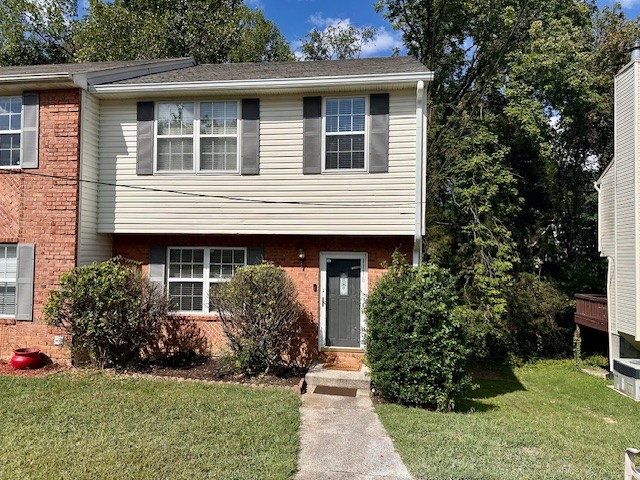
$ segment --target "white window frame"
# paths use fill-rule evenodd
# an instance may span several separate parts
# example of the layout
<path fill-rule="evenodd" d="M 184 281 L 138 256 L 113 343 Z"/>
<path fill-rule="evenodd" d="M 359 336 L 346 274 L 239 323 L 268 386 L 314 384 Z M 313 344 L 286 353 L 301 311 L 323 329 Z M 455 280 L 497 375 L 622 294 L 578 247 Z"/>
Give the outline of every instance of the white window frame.
<path fill-rule="evenodd" d="M 333 174 L 358 173 L 367 173 L 369 165 L 369 139 L 370 117 L 370 104 L 369 95 L 339 95 L 337 96 L 328 96 L 322 98 L 322 144 L 321 148 L 322 162 L 322 173 Z M 326 105 L 328 100 L 364 98 L 365 102 L 365 109 L 364 144 L 364 168 L 354 169 L 342 169 L 338 168 L 334 169 L 326 169 L 326 139 L 327 135 L 326 126 Z M 332 132 L 329 136 L 334 136 L 360 134 L 360 132 L 351 132 Z"/>
<path fill-rule="evenodd" d="M 154 154 L 153 173 L 158 175 L 169 174 L 227 175 L 230 174 L 240 174 L 241 168 L 241 139 L 242 119 L 241 102 L 237 99 L 217 99 L 185 100 L 164 100 L 155 102 L 154 115 Z M 201 170 L 200 165 L 200 107 L 201 103 L 215 103 L 217 102 L 232 102 L 236 103 L 237 109 L 237 125 L 236 138 L 237 152 L 236 169 L 232 170 Z M 193 142 L 193 169 L 189 170 L 158 170 L 158 140 L 164 138 L 173 138 L 192 138 Z M 168 135 L 158 136 L 159 110 L 159 104 L 179 104 L 194 103 L 194 114 L 193 135 Z M 205 134 L 202 138 L 231 137 L 234 135 Z"/>
<path fill-rule="evenodd" d="M 211 251 L 216 250 L 244 251 L 244 266 L 247 266 L 247 247 L 241 247 L 213 246 L 210 247 L 198 246 L 171 246 L 167 248 L 165 265 L 167 284 L 166 292 L 167 298 L 170 298 L 170 284 L 187 282 L 192 283 L 203 283 L 203 298 L 201 311 L 193 310 L 171 310 L 171 313 L 176 314 L 199 315 L 211 315 L 209 308 L 209 292 L 210 284 L 215 283 L 225 283 L 229 281 L 229 278 L 210 278 L 210 265 Z M 170 255 L 172 250 L 204 250 L 203 263 L 203 278 L 170 278 Z"/>
<path fill-rule="evenodd" d="M 3 249 L 7 247 L 14 247 L 16 255 L 16 272 L 14 278 L 1 276 L 5 273 L 0 271 L 0 283 L 12 283 L 15 285 L 14 296 L 14 306 L 18 307 L 17 306 L 17 280 L 18 274 L 17 267 L 18 269 L 17 260 L 17 249 L 18 245 L 11 243 L 0 243 L 0 249 Z M 15 318 L 15 310 L 13 314 L 4 314 L 0 313 L 0 318 Z"/>
<path fill-rule="evenodd" d="M 22 134 L 24 126 L 24 106 L 22 103 L 22 96 L 0 96 L 0 99 L 21 99 L 20 125 L 20 130 L 0 130 L 0 135 L 4 135 L 6 134 L 11 135 L 20 134 L 20 147 L 19 151 L 20 159 L 19 157 L 20 165 L 12 165 L 4 166 L 0 165 L 0 169 L 21 169 L 22 167 L 23 153 Z"/>

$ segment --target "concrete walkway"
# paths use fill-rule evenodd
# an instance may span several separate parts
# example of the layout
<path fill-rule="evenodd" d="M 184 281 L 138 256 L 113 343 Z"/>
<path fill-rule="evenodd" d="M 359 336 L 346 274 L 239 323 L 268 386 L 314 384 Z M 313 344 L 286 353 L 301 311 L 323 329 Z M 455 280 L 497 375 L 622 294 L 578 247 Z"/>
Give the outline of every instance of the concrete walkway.
<path fill-rule="evenodd" d="M 370 397 L 346 397 L 308 393 L 302 396 L 301 419 L 301 448 L 296 479 L 301 480 L 356 479 L 369 479 L 410 480 L 411 476 L 395 449 L 391 440 L 384 429 L 373 408 Z"/>

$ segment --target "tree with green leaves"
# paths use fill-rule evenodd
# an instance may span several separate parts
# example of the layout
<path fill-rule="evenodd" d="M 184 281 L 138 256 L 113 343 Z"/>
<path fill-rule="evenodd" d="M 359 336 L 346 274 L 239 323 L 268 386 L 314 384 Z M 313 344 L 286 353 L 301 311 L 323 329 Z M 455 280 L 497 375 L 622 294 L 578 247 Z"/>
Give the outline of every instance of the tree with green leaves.
<path fill-rule="evenodd" d="M 0 5 L 0 65 L 29 65 L 59 63 L 64 63 L 73 60 L 75 49 L 72 42 L 72 36 L 77 10 L 77 2 L 73 0 L 44 0 L 40 1 L 20 0 L 1 0 Z"/>
<path fill-rule="evenodd" d="M 358 58 L 362 51 L 363 47 L 372 42 L 376 31 L 371 27 L 356 27 L 348 23 L 340 22 L 327 26 L 324 30 L 320 30 L 314 27 L 305 37 L 301 47 L 302 52 L 305 60 L 321 60 Z"/>
<path fill-rule="evenodd" d="M 83 22 L 76 35 L 76 42 L 79 46 L 77 57 L 82 61 L 126 60 L 193 56 L 199 63 L 288 60 L 292 57 L 287 43 L 275 25 L 264 18 L 262 12 L 246 7 L 241 0 L 116 0 L 111 3 L 100 0 L 90 0 L 89 15 Z"/>
<path fill-rule="evenodd" d="M 249 8 L 240 0 L 117 0 L 111 1 L 89 0 L 88 14 L 81 19 L 77 18 L 76 2 L 71 0 L 0 0 L 0 65 L 22 65 L 91 61 L 128 60 L 193 56 L 200 63 L 277 61 L 294 59 L 290 46 L 274 23 L 264 18 L 262 11 Z"/>
<path fill-rule="evenodd" d="M 577 0 L 480 0 L 470 3 L 454 3 L 443 0 L 380 0 L 376 8 L 400 30 L 408 51 L 436 73 L 429 89 L 428 186 L 426 255 L 436 263 L 461 273 L 460 287 L 464 300 L 478 312 L 477 329 L 490 344 L 492 331 L 496 339 L 514 314 L 506 308 L 509 294 L 521 273 L 531 272 L 557 283 L 571 294 L 581 289 L 596 290 L 604 288 L 603 263 L 596 258 L 596 197 L 592 182 L 611 158 L 612 83 L 615 72 L 628 61 L 623 48 L 638 34 L 638 23 L 625 20 L 618 6 L 600 11 L 594 3 Z"/>

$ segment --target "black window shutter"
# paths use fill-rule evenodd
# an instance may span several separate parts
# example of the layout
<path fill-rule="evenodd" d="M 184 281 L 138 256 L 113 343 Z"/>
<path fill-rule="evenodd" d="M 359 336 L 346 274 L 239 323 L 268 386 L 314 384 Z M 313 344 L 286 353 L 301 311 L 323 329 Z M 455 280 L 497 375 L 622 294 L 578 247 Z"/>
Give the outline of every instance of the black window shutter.
<path fill-rule="evenodd" d="M 30 244 L 22 243 L 17 245 L 17 273 L 16 296 L 16 313 L 15 318 L 19 321 L 33 321 L 34 276 L 35 264 L 35 244 Z"/>
<path fill-rule="evenodd" d="M 154 132 L 154 102 L 137 102 L 137 154 L 136 173 L 139 175 L 153 175 Z"/>
<path fill-rule="evenodd" d="M 322 97 L 303 97 L 303 174 L 321 174 L 322 162 L 321 154 L 322 150 Z"/>
<path fill-rule="evenodd" d="M 259 99 L 242 99 L 242 141 L 241 164 L 241 175 L 259 175 L 259 120 L 260 112 Z"/>
<path fill-rule="evenodd" d="M 262 263 L 263 259 L 263 247 L 247 247 L 247 265 L 257 265 Z"/>
<path fill-rule="evenodd" d="M 166 246 L 151 246 L 149 249 L 149 277 L 152 282 L 156 284 L 162 289 L 164 289 L 165 279 Z"/>
<path fill-rule="evenodd" d="M 369 155 L 369 173 L 381 173 L 388 172 L 389 168 L 389 93 L 383 93 L 379 94 L 370 94 L 370 120 Z"/>
<path fill-rule="evenodd" d="M 38 168 L 39 144 L 39 135 L 38 131 L 39 125 L 39 94 L 36 92 L 24 92 L 22 99 L 22 111 L 23 117 L 22 136 L 21 140 L 22 148 L 22 156 L 20 164 L 21 168 Z"/>

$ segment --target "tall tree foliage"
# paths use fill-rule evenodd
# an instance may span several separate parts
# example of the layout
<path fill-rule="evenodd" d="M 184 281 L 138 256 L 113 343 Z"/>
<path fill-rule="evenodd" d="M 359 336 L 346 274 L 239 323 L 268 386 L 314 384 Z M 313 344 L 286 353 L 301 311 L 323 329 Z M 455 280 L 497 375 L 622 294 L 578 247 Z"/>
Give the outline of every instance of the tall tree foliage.
<path fill-rule="evenodd" d="M 79 48 L 77 56 L 82 61 L 121 60 L 193 56 L 199 63 L 288 60 L 292 57 L 288 44 L 275 25 L 264 18 L 262 12 L 250 9 L 239 0 L 115 0 L 111 3 L 100 0 L 90 0 L 89 15 L 79 29 L 76 38 Z"/>
<path fill-rule="evenodd" d="M 301 47 L 302 52 L 305 60 L 316 60 L 345 59 L 358 58 L 362 51 L 363 47 L 372 42 L 376 31 L 371 27 L 356 27 L 348 23 L 343 23 L 339 22 L 328 26 L 324 30 L 320 30 L 314 27 L 305 37 Z"/>
<path fill-rule="evenodd" d="M 555 280 L 568 292 L 603 289 L 604 274 L 596 250 L 596 196 L 592 184 L 612 156 L 612 85 L 614 73 L 628 61 L 624 48 L 638 33 L 637 23 L 626 20 L 617 6 L 599 11 L 593 2 L 578 0 L 483 0 L 459 3 L 442 0 L 380 0 L 376 7 L 401 31 L 408 51 L 436 73 L 429 89 L 429 157 L 427 255 L 439 263 L 460 272 L 463 296 L 479 313 L 480 324 L 497 333 L 508 321 L 507 294 L 520 272 L 531 272 Z"/>
<path fill-rule="evenodd" d="M 77 12 L 75 0 L 1 0 L 0 5 L 0 65 L 28 65 L 58 63 L 62 63 L 72 60 L 74 52 L 74 47 L 71 41 L 74 23 Z"/>
<path fill-rule="evenodd" d="M 289 45 L 275 24 L 265 18 L 261 10 L 249 8 L 240 0 L 89 0 L 88 14 L 81 19 L 77 19 L 76 0 L 1 0 L 0 5 L 0 65 L 60 63 L 74 61 L 93 61 L 126 60 L 194 56 L 199 63 L 242 62 L 289 60 L 293 58 Z"/>

